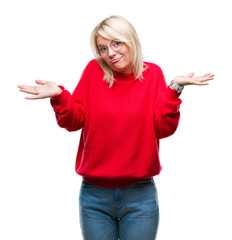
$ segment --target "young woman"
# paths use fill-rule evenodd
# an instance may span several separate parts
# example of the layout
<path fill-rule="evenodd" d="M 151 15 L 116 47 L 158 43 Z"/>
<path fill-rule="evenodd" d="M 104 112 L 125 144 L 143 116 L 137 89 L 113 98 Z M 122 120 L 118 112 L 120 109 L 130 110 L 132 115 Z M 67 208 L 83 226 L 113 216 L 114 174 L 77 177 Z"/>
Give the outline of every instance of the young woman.
<path fill-rule="evenodd" d="M 158 151 L 159 147 L 159 140 L 173 134 L 177 128 L 180 116 L 179 109 L 181 102 L 179 97 L 185 85 L 207 85 L 209 80 L 213 79 L 214 75 L 209 73 L 195 78 L 193 72 L 185 76 L 176 76 L 167 87 L 161 67 L 153 63 L 143 61 L 141 45 L 134 27 L 124 18 L 120 16 L 111 16 L 96 26 L 91 35 L 91 44 L 95 58 L 88 63 L 72 95 L 62 86 L 58 86 L 55 82 L 49 81 L 36 80 L 37 86 L 31 86 L 19 85 L 20 91 L 31 94 L 25 99 L 35 99 L 50 98 L 51 104 L 54 110 L 58 125 L 70 131 L 82 129 L 76 161 L 76 172 L 83 177 L 79 197 L 80 224 L 83 238 L 87 240 L 144 240 L 152 240 L 156 238 L 159 219 L 159 211 L 156 186 L 153 177 L 159 174 L 161 170 Z"/>

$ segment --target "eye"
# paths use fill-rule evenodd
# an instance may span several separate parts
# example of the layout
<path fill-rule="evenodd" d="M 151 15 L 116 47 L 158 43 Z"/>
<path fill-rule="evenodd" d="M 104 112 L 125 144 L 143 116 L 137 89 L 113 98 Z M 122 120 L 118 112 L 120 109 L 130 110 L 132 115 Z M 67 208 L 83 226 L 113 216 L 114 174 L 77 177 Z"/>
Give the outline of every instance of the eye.
<path fill-rule="evenodd" d="M 101 46 L 100 45 L 99 50 L 101 53 L 105 53 L 107 51 L 107 47 L 105 46 Z"/>
<path fill-rule="evenodd" d="M 121 46 L 122 44 L 122 42 L 118 41 L 113 41 L 112 44 L 115 48 L 117 48 Z"/>

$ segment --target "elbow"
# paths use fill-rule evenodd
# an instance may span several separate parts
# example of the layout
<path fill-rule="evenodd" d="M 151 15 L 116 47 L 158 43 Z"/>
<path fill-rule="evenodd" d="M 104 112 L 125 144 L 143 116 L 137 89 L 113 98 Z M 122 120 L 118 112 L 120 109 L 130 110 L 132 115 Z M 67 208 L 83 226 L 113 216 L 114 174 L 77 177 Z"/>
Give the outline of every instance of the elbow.
<path fill-rule="evenodd" d="M 176 116 L 170 115 L 171 116 L 166 115 L 164 119 L 158 123 L 155 124 L 159 126 L 156 127 L 156 134 L 159 140 L 160 139 L 165 138 L 170 136 L 174 134 L 175 133 L 177 129 L 179 124 L 180 114 L 179 112 L 174 115 Z"/>
<path fill-rule="evenodd" d="M 66 118 L 67 119 L 61 118 L 58 116 L 56 118 L 58 126 L 65 129 L 70 132 L 76 131 L 82 128 L 84 124 L 84 121 L 70 121 L 70 119 Z"/>

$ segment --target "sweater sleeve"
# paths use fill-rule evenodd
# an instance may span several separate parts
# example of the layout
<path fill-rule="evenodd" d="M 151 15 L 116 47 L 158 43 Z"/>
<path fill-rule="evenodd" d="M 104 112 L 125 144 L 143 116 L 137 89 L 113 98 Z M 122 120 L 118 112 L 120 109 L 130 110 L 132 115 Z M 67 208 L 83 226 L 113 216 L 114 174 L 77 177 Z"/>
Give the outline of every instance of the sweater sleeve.
<path fill-rule="evenodd" d="M 161 139 L 169 136 L 173 134 L 176 130 L 178 126 L 180 115 L 179 108 L 182 101 L 179 97 L 180 94 L 177 93 L 176 90 L 172 89 L 169 87 L 167 87 L 165 79 L 162 71 L 160 67 L 159 70 L 158 79 L 159 93 L 157 93 L 158 97 L 157 101 L 155 102 L 153 120 L 154 118 L 154 124 L 156 136 L 159 139 Z"/>
<path fill-rule="evenodd" d="M 89 76 L 90 68 L 89 70 L 89 63 L 84 70 L 80 79 L 74 91 L 71 96 L 69 91 L 65 90 L 64 86 L 58 86 L 63 90 L 60 94 L 50 99 L 51 106 L 53 107 L 55 114 L 57 123 L 60 127 L 64 128 L 69 131 L 76 131 L 80 129 L 84 126 L 85 121 L 86 109 L 88 100 L 89 92 Z"/>

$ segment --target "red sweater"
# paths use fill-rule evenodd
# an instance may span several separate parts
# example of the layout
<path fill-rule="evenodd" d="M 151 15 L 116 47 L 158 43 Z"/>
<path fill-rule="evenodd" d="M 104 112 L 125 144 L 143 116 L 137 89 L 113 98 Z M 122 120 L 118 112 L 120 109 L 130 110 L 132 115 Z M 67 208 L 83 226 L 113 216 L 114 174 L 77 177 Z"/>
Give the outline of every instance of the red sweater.
<path fill-rule="evenodd" d="M 152 177 L 159 174 L 162 168 L 159 159 L 159 139 L 167 137 L 173 134 L 177 128 L 180 116 L 179 109 L 181 101 L 176 91 L 167 87 L 163 73 L 160 67 L 153 63 L 143 62 L 148 65 L 148 69 L 143 72 L 144 79 L 140 80 L 135 80 L 133 74 L 125 74 L 115 73 L 115 80 L 111 89 L 103 79 L 104 75 L 103 71 L 94 58 L 88 64 L 84 70 L 80 80 L 72 95 L 60 85 L 63 92 L 51 99 L 51 104 L 55 112 L 58 125 L 70 131 L 75 131 L 82 128 L 76 160 L 76 172 L 80 175 L 88 182 L 100 187 L 113 188 L 118 188 L 133 184 L 144 178 Z"/>

